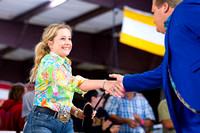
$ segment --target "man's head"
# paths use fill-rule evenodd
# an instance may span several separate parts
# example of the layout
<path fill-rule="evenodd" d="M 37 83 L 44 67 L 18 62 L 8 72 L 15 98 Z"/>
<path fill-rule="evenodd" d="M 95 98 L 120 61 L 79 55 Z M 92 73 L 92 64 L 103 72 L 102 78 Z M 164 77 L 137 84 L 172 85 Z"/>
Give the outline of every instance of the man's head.
<path fill-rule="evenodd" d="M 171 15 L 174 10 L 175 7 L 181 2 L 183 1 L 181 0 L 153 0 L 152 7 L 152 11 L 154 15 L 154 22 L 156 25 L 156 29 L 157 31 L 162 33 L 165 34 L 166 30 L 164 27 L 164 23 L 169 16 Z"/>
<path fill-rule="evenodd" d="M 135 96 L 135 92 L 124 92 L 125 97 L 129 99 L 130 100 L 132 100 Z"/>

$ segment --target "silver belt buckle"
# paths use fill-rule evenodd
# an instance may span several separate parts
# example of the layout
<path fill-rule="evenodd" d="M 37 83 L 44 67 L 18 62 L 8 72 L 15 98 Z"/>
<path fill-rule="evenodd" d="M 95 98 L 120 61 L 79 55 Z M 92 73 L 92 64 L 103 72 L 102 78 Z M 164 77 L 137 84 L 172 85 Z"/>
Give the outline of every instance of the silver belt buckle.
<path fill-rule="evenodd" d="M 64 110 L 60 110 L 58 113 L 57 118 L 57 120 L 63 123 L 68 122 L 70 118 L 70 113 Z"/>

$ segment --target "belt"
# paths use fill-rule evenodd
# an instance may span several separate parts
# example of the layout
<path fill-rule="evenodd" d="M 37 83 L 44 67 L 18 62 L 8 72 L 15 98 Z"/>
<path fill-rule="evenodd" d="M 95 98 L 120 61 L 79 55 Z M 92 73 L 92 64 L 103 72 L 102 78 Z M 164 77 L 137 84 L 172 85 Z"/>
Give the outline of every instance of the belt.
<path fill-rule="evenodd" d="M 52 109 L 44 107 L 38 106 L 36 106 L 35 109 L 36 110 L 43 112 L 50 115 L 54 117 L 55 115 L 55 119 L 57 117 L 58 113 L 58 112 L 52 110 Z"/>
<path fill-rule="evenodd" d="M 63 123 L 68 122 L 70 119 L 70 113 L 62 110 L 63 111 L 56 112 L 58 111 L 53 111 L 52 109 L 44 107 L 38 106 L 36 106 L 34 110 L 37 110 L 43 112 L 52 116 L 58 120 L 59 121 Z"/>

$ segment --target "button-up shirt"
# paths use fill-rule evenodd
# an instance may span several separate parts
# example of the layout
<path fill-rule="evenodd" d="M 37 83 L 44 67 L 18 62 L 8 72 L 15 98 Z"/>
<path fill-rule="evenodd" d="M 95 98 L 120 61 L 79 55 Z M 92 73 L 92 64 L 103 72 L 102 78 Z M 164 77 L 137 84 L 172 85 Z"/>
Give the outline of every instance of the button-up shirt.
<path fill-rule="evenodd" d="M 111 114 L 124 118 L 126 118 L 135 120 L 133 114 L 136 114 L 140 116 L 143 120 L 148 119 L 155 120 L 155 117 L 152 109 L 147 100 L 143 96 L 139 96 L 137 92 L 135 96 L 132 100 L 131 98 L 131 100 L 125 97 L 120 98 L 112 96 L 110 96 L 106 103 L 105 108 L 105 109 L 108 113 L 110 116 Z M 139 126 L 136 128 L 132 128 L 127 125 L 129 124 L 122 124 L 118 133 L 145 133 L 145 131 L 144 127 L 140 126 Z"/>
<path fill-rule="evenodd" d="M 78 75 L 76 76 L 72 76 L 71 67 L 71 62 L 67 57 L 64 59 L 52 52 L 49 52 L 51 53 L 43 57 L 40 64 L 38 68 L 38 72 L 36 76 L 36 80 L 35 87 L 36 91 L 35 94 L 34 105 L 45 107 L 47 107 L 55 111 L 64 110 L 68 112 L 70 112 L 72 105 L 73 107 L 72 101 L 74 93 L 75 92 L 82 94 L 86 93 L 85 92 L 80 90 L 81 89 L 77 87 L 86 79 Z"/>

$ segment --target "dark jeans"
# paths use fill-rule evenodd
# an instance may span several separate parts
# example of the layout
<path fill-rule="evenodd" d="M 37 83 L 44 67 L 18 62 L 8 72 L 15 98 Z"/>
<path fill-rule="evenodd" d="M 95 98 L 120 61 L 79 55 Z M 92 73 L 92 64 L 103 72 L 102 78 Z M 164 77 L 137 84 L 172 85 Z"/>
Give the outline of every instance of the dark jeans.
<path fill-rule="evenodd" d="M 54 117 L 56 116 L 52 116 L 43 112 L 41 112 L 37 110 L 33 110 L 28 116 L 27 120 L 24 127 L 24 133 L 74 133 L 73 126 L 73 120 L 70 118 L 69 122 L 63 123 L 59 121 Z"/>

